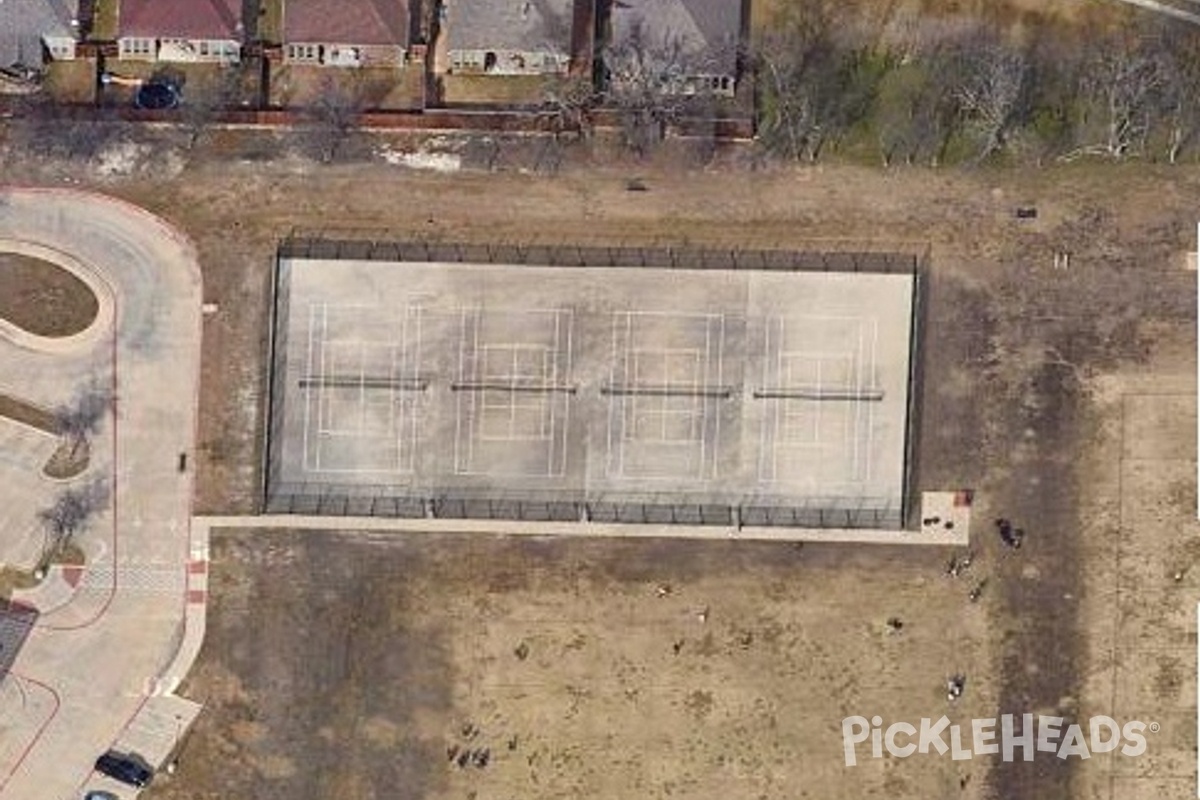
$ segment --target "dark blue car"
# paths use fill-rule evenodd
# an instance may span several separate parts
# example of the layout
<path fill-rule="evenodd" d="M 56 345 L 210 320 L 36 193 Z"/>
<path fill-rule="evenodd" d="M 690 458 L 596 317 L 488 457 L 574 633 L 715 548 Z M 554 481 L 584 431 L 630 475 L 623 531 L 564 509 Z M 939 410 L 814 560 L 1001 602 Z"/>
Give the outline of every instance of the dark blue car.
<path fill-rule="evenodd" d="M 128 785 L 140 788 L 146 787 L 150 782 L 153 776 L 152 770 L 133 754 L 124 754 L 114 751 L 109 751 L 98 758 L 95 764 L 95 771 Z"/>

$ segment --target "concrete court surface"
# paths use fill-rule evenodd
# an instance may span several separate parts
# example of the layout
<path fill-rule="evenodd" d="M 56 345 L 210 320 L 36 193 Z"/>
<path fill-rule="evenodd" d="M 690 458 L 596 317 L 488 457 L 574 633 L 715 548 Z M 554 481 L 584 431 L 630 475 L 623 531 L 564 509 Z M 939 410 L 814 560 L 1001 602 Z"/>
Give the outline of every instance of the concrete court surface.
<path fill-rule="evenodd" d="M 179 455 L 193 448 L 199 368 L 201 281 L 193 247 L 183 236 L 143 210 L 102 196 L 56 190 L 8 189 L 0 193 L 0 249 L 20 251 L 37 250 L 42 257 L 80 274 L 98 294 L 103 310 L 89 335 L 60 342 L 0 331 L 0 391 L 49 407 L 67 400 L 83 380 L 111 380 L 117 402 L 92 446 L 90 467 L 78 480 L 103 479 L 109 488 L 110 504 L 78 541 L 89 558 L 86 569 L 72 581 L 51 580 L 14 598 L 42 613 L 0 689 L 0 797 L 4 800 L 63 800 L 97 784 L 91 770 L 96 756 L 110 748 L 132 740 L 151 758 L 160 757 L 178 733 L 169 724 L 154 742 L 144 738 L 175 682 L 162 676 L 184 643 L 200 631 L 193 608 L 205 600 L 203 592 L 190 592 L 196 549 L 190 541 L 191 473 L 178 471 Z M 181 700 L 171 716 L 179 725 L 190 722 L 195 707 Z M 30 518 L 38 512 L 37 498 L 24 498 Z M 10 471 L 21 463 L 0 462 L 0 471 Z"/>
<path fill-rule="evenodd" d="M 743 506 L 872 509 L 898 516 L 903 499 L 913 276 L 909 274 L 555 267 L 298 259 L 285 259 L 280 264 L 276 378 L 270 484 L 272 496 L 392 496 L 406 500 L 434 497 L 715 507 Z"/>

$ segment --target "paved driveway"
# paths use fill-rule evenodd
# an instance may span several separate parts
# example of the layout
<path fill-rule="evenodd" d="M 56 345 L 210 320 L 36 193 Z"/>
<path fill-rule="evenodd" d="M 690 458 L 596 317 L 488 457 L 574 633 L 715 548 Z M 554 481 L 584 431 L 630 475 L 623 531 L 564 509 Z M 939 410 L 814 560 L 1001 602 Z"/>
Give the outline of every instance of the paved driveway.
<path fill-rule="evenodd" d="M 167 749 L 194 714 L 195 707 L 164 695 L 174 687 L 180 649 L 192 652 L 203 607 L 203 545 L 190 539 L 191 472 L 180 468 L 180 454 L 191 452 L 195 438 L 201 316 L 201 279 L 193 248 L 183 236 L 143 210 L 102 196 L 57 190 L 7 190 L 0 193 L 0 249 L 29 251 L 84 272 L 104 306 L 95 326 L 82 336 L 55 342 L 0 329 L 0 390 L 49 407 L 68 401 L 84 380 L 111 384 L 117 403 L 92 447 L 92 462 L 80 481 L 104 480 L 112 500 L 79 542 L 88 554 L 88 568 L 53 574 L 39 589 L 16 597 L 41 613 L 7 677 L 0 681 L 0 798 L 7 800 L 64 800 L 97 783 L 90 770 L 97 755 L 115 744 Z M 0 459 L 0 485 L 23 462 Z M 31 519 L 43 498 L 24 498 Z"/>

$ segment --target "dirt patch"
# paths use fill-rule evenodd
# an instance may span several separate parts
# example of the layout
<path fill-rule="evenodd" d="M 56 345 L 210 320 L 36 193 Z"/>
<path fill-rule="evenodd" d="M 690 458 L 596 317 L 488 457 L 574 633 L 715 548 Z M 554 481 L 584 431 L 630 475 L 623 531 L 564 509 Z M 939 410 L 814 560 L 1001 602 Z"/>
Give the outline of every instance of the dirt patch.
<path fill-rule="evenodd" d="M 48 337 L 62 337 L 76 334 L 86 329 L 95 319 L 98 312 L 98 303 L 94 294 L 83 282 L 60 267 L 45 261 L 19 254 L 0 252 L 0 317 L 22 329 L 36 335 Z"/>
<path fill-rule="evenodd" d="M 79 476 L 87 469 L 90 459 L 90 444 L 86 440 L 80 441 L 73 441 L 69 439 L 63 439 L 43 468 L 43 472 L 47 477 L 57 480 L 66 480 Z"/>
<path fill-rule="evenodd" d="M 87 441 L 74 442 L 64 438 L 45 465 L 43 471 L 47 478 L 64 480 L 76 477 L 86 470 L 90 460 L 90 447 Z M 40 407 L 20 400 L 11 396 L 0 394 L 0 416 L 28 425 L 51 435 L 58 435 L 60 426 L 53 413 Z"/>
<path fill-rule="evenodd" d="M 967 603 L 965 585 L 941 576 L 944 552 L 711 542 L 543 541 L 462 536 L 418 536 L 249 531 L 215 535 L 209 626 L 205 649 L 185 691 L 207 706 L 181 754 L 179 772 L 153 789 L 153 797 L 366 798 L 402 795 L 413 798 L 516 797 L 527 798 L 731 797 L 940 796 L 977 797 L 986 766 L 941 758 L 872 760 L 864 747 L 860 766 L 848 770 L 842 763 L 841 718 L 853 713 L 904 719 L 945 712 L 957 720 L 991 707 L 995 691 L 986 677 L 985 608 Z M 947 703 L 942 686 L 947 668 L 972 675 L 971 693 L 957 704 Z M 886 619 L 903 618 L 902 633 L 888 632 Z"/>
<path fill-rule="evenodd" d="M 57 420 L 52 412 L 41 407 L 31 404 L 8 395 L 0 394 L 0 416 L 6 417 L 52 435 L 57 435 L 59 428 Z"/>

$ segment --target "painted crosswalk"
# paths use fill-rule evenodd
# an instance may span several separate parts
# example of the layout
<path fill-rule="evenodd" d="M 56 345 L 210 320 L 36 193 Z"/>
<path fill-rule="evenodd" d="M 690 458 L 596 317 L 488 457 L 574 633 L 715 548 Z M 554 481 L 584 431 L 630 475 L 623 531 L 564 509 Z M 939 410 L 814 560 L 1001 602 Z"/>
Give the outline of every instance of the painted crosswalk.
<path fill-rule="evenodd" d="M 158 592 L 179 594 L 183 591 L 186 583 L 186 572 L 184 566 L 119 565 L 100 564 L 87 568 L 82 577 L 81 588 L 95 590 L 110 590 L 115 584 L 119 591 Z"/>

